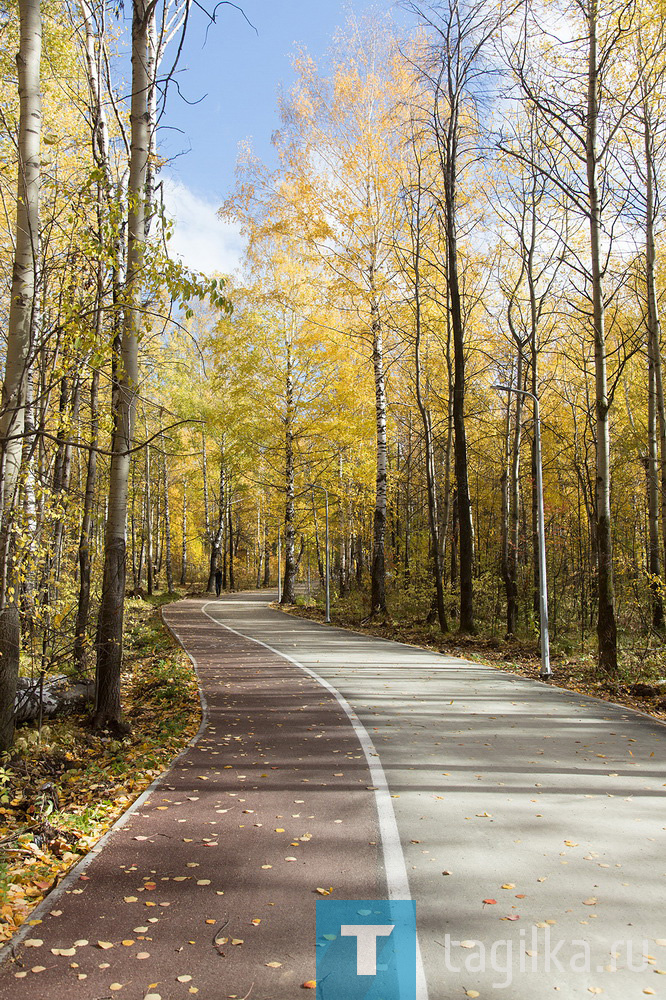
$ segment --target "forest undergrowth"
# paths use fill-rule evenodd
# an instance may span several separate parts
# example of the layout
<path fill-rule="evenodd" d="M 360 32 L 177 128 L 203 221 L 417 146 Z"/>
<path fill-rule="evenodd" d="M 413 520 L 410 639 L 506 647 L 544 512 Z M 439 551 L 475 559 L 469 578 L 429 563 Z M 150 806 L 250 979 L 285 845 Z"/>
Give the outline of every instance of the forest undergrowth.
<path fill-rule="evenodd" d="M 44 724 L 40 737 L 36 723 L 19 727 L 14 747 L 0 757 L 0 942 L 7 941 L 26 920 L 37 905 L 190 741 L 199 727 L 201 716 L 197 682 L 191 663 L 163 624 L 159 607 L 175 598 L 165 593 L 148 599 L 129 598 L 126 605 L 126 625 L 122 696 L 124 716 L 131 726 L 131 732 L 121 739 L 92 731 L 86 714 L 73 715 Z"/>

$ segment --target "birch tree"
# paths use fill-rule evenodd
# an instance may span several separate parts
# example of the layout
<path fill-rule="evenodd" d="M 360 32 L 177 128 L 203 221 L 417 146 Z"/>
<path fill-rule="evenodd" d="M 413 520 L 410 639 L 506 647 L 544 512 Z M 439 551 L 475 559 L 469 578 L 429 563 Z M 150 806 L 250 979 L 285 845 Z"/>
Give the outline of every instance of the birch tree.
<path fill-rule="evenodd" d="M 635 29 L 635 6 L 633 0 L 573 0 L 557 9 L 566 34 L 559 49 L 551 42 L 546 53 L 539 51 L 533 14 L 526 17 L 521 39 L 512 49 L 511 62 L 525 100 L 534 106 L 549 162 L 535 165 L 559 190 L 562 198 L 587 228 L 587 264 L 583 264 L 579 254 L 567 258 L 586 283 L 591 309 L 588 315 L 594 358 L 594 395 L 596 460 L 594 525 L 597 555 L 597 629 L 599 666 L 610 675 L 617 671 L 617 642 L 611 513 L 610 412 L 613 391 L 609 387 L 606 313 L 609 300 L 606 285 L 608 279 L 613 230 L 624 206 L 618 203 L 618 183 L 613 174 L 613 157 L 617 147 L 619 131 L 636 98 L 636 87 L 627 87 L 614 70 L 613 59 L 624 52 Z M 523 152 L 513 153 L 526 163 L 529 159 Z"/>
<path fill-rule="evenodd" d="M 426 28 L 428 43 L 418 68 L 430 93 L 430 105 L 426 111 L 438 153 L 440 168 L 441 201 L 446 243 L 446 276 L 453 345 L 454 374 L 452 408 L 454 431 L 454 461 L 456 485 L 456 501 L 459 531 L 460 629 L 464 632 L 474 632 L 473 584 L 474 562 L 474 534 L 470 494 L 465 406 L 466 380 L 466 343 L 464 291 L 461 279 L 460 228 L 460 203 L 465 173 L 479 152 L 478 105 L 484 86 L 483 77 L 488 68 L 484 63 L 485 50 L 502 21 L 504 11 L 479 2 L 464 7 L 456 0 L 426 5 L 410 3 L 406 6 L 417 15 Z"/>
<path fill-rule="evenodd" d="M 140 299 L 147 212 L 146 191 L 151 135 L 155 125 L 150 116 L 150 98 L 152 82 L 149 73 L 150 56 L 149 47 L 157 0 L 134 0 L 132 27 L 132 74 L 130 159 L 128 189 L 128 242 L 124 316 L 121 341 L 115 363 L 113 394 L 113 437 L 105 541 L 103 585 L 98 621 L 95 726 L 123 729 L 120 695 L 120 681 L 126 573 L 126 528 L 128 487 L 138 385 L 138 344 L 141 331 L 142 316 Z"/>
<path fill-rule="evenodd" d="M 4 379 L 2 387 L 2 408 L 0 415 L 0 749 L 7 748 L 13 740 L 14 724 L 13 712 L 19 665 L 20 629 L 17 599 L 19 585 L 14 571 L 12 528 L 21 468 L 26 411 L 26 395 L 31 361 L 33 325 L 35 310 L 35 276 L 39 237 L 40 154 L 41 124 L 40 69 L 42 31 L 40 0 L 19 0 L 20 41 L 17 59 L 20 105 L 14 254 Z"/>

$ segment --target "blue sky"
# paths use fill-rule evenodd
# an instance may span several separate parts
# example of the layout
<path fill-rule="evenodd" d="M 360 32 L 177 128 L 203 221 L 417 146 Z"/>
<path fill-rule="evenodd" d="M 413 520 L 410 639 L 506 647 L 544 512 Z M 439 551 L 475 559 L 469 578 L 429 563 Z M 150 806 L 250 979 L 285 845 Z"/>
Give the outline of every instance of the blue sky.
<path fill-rule="evenodd" d="M 266 0 L 242 0 L 242 8 L 256 31 L 232 5 L 219 5 L 214 25 L 194 5 L 176 80 L 179 87 L 171 87 L 159 137 L 160 153 L 173 159 L 163 171 L 166 205 L 177 223 L 172 247 L 194 268 L 208 271 L 233 269 L 239 258 L 242 243 L 234 229 L 219 222 L 214 213 L 234 185 L 234 170 L 239 144 L 249 138 L 257 155 L 266 162 L 272 162 L 271 135 L 279 125 L 277 98 L 279 86 L 289 89 L 294 80 L 290 57 L 300 43 L 305 46 L 318 63 L 325 65 L 326 54 L 336 28 L 344 24 L 348 9 L 359 14 L 371 7 L 395 11 L 394 0 Z M 203 6 L 212 11 L 215 0 L 201 0 Z"/>

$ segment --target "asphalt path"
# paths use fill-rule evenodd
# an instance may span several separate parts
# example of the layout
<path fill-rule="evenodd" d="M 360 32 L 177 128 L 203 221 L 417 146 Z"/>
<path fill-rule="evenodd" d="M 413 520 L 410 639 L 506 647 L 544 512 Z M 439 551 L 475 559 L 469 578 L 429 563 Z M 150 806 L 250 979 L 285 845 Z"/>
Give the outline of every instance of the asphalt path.
<path fill-rule="evenodd" d="M 323 889 L 336 899 L 415 899 L 420 957 L 413 1000 L 451 1000 L 462 995 L 532 1000 L 558 992 L 567 997 L 599 995 L 619 1000 L 666 994 L 665 726 L 638 713 L 448 656 L 288 616 L 268 606 L 270 595 L 242 593 L 218 600 L 191 599 L 166 607 L 165 619 L 196 663 L 207 712 L 198 739 L 132 809 L 97 851 L 48 897 L 0 970 L 1 1000 L 60 1000 L 64 991 L 81 1000 L 124 998 L 292 1000 L 315 975 L 315 904 Z"/>
<path fill-rule="evenodd" d="M 387 783 L 386 792 L 374 776 L 379 820 L 388 808 L 394 813 L 400 844 L 393 843 L 391 821 L 381 822 L 388 877 L 386 891 L 401 893 L 398 851 L 403 855 L 411 897 L 416 901 L 420 945 L 429 989 L 415 994 L 437 1000 L 475 994 L 525 1000 L 560 992 L 569 997 L 597 995 L 625 1000 L 646 995 L 666 996 L 666 854 L 664 850 L 666 726 L 630 710 L 456 658 L 284 615 L 268 607 L 266 597 L 242 595 L 203 606 L 202 613 L 219 623 L 223 632 L 232 629 L 283 655 L 335 688 L 351 707 L 371 739 Z"/>

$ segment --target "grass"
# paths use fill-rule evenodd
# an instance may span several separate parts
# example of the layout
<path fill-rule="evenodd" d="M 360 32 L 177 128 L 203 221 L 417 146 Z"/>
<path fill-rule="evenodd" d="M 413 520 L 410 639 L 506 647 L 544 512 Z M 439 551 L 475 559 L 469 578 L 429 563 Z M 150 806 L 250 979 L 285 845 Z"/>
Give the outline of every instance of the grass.
<path fill-rule="evenodd" d="M 162 623 L 159 607 L 174 597 L 159 595 L 148 600 L 132 597 L 126 603 L 126 631 L 122 691 L 123 709 L 133 731 L 121 739 L 91 732 L 84 715 L 71 716 L 43 727 L 41 743 L 35 727 L 27 724 L 18 730 L 14 749 L 0 758 L 0 942 L 8 940 L 29 917 L 32 909 L 100 838 L 133 801 L 189 742 L 199 728 L 201 714 L 197 683 L 191 663 Z"/>

